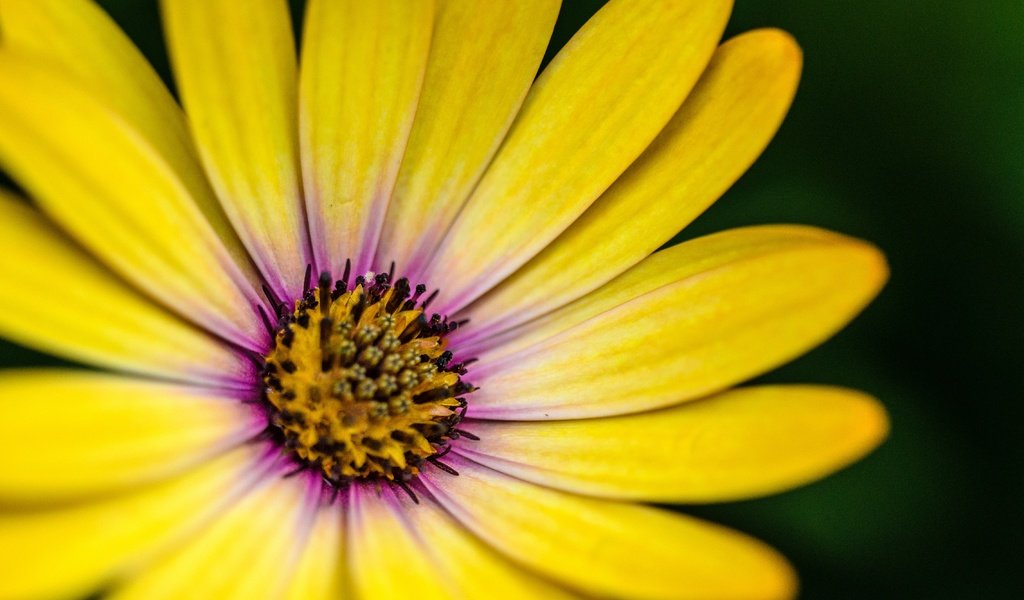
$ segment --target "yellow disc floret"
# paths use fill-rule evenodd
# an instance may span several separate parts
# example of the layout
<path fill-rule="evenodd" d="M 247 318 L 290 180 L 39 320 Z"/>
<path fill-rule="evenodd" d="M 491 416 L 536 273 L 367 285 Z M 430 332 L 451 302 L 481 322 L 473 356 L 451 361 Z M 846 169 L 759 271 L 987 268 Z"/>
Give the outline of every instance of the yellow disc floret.
<path fill-rule="evenodd" d="M 357 278 L 351 290 L 340 280 L 332 291 L 326 278 L 294 304 L 294 310 L 283 317 L 275 333 L 274 347 L 265 358 L 263 374 L 265 400 L 283 444 L 306 465 L 319 468 L 328 481 L 338 486 L 354 479 L 383 478 L 402 482 L 417 474 L 419 466 L 437 456 L 448 442 L 460 434 L 456 427 L 467 402 L 459 396 L 473 389 L 459 378 L 466 370 L 460 365 L 451 365 L 444 335 L 455 326 L 435 315 L 428 321 L 417 301 L 424 287 L 412 291 L 404 278 L 390 286 L 387 274 Z"/>

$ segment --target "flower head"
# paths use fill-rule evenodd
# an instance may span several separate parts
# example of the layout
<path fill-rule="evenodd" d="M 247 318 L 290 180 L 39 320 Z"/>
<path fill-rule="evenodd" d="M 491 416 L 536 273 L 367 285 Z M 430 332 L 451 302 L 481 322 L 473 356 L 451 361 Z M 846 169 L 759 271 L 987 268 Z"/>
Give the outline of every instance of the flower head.
<path fill-rule="evenodd" d="M 0 0 L 0 165 L 34 199 L 35 207 L 4 191 L 0 200 L 0 334 L 18 342 L 102 369 L 11 370 L 1 374 L 0 598 L 77 597 L 103 589 L 116 598 L 554 597 L 775 598 L 794 594 L 793 571 L 775 551 L 743 535 L 641 502 L 708 502 L 755 497 L 809 482 L 854 461 L 880 442 L 888 424 L 879 403 L 855 391 L 821 386 L 734 386 L 806 351 L 839 329 L 872 299 L 887 278 L 884 258 L 869 244 L 808 226 L 763 226 L 727 231 L 656 251 L 731 185 L 766 146 L 792 101 L 802 63 L 798 47 L 785 32 L 758 29 L 718 45 L 731 7 L 727 0 L 611 0 L 535 78 L 560 6 L 556 0 L 476 2 L 309 0 L 298 53 L 285 0 L 165 0 L 160 4 L 181 107 L 122 31 L 90 0 Z"/>

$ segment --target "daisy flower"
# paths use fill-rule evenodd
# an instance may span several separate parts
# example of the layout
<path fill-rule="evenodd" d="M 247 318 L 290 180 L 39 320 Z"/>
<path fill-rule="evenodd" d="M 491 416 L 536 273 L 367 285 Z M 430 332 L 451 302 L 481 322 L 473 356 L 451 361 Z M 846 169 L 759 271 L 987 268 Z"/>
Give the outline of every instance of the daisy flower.
<path fill-rule="evenodd" d="M 855 391 L 821 386 L 733 386 L 793 358 L 834 334 L 873 298 L 888 275 L 883 257 L 869 244 L 807 226 L 761 226 L 732 230 L 657 250 L 728 188 L 762 151 L 787 111 L 799 78 L 801 54 L 793 39 L 779 30 L 756 30 L 719 44 L 731 8 L 729 0 L 612 0 L 536 75 L 559 9 L 558 1 L 309 0 L 298 49 L 285 0 L 165 0 L 160 5 L 181 106 L 126 36 L 89 0 L 0 0 L 0 164 L 35 202 L 4 192 L 0 204 L 0 332 L 13 341 L 95 367 L 5 371 L 0 376 L 0 598 L 277 598 L 287 599 L 452 597 L 779 598 L 795 595 L 794 572 L 776 551 L 737 532 L 644 503 L 705 503 L 755 497 L 811 482 L 861 457 L 884 438 L 888 420 L 877 402 Z"/>

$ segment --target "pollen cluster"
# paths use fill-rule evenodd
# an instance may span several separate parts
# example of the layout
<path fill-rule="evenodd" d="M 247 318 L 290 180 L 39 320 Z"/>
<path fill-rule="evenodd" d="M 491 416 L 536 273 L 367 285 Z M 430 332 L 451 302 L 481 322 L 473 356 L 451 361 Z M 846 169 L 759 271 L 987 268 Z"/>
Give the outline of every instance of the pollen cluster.
<path fill-rule="evenodd" d="M 435 314 L 428 320 L 423 313 L 430 300 L 420 303 L 425 287 L 411 288 L 408 280 L 400 279 L 391 286 L 389 274 L 358 276 L 350 290 L 346 277 L 333 285 L 326 274 L 279 320 L 272 351 L 265 357 L 263 372 L 264 394 L 272 425 L 285 446 L 307 467 L 319 469 L 327 481 L 339 486 L 355 479 L 381 478 L 402 482 L 416 475 L 425 461 L 433 461 L 444 452 L 449 441 L 465 433 L 456 429 L 467 404 L 463 396 L 474 388 L 460 378 L 466 371 L 463 364 L 451 364 L 452 354 L 446 350 L 445 335 L 457 326 Z"/>

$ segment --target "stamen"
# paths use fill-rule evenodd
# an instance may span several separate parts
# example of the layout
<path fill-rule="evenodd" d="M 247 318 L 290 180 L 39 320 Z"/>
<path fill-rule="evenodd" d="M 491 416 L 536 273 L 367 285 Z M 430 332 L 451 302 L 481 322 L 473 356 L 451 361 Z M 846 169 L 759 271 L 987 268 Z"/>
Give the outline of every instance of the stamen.
<path fill-rule="evenodd" d="M 307 267 L 304 295 L 287 315 L 280 310 L 273 348 L 263 361 L 264 398 L 276 438 L 299 461 L 300 467 L 289 475 L 309 469 L 321 472 L 325 481 L 337 487 L 357 479 L 381 479 L 393 482 L 418 502 L 407 483 L 426 461 L 448 473 L 457 474 L 455 470 L 437 460 L 450 450 L 449 442 L 457 438 L 478 439 L 473 435 L 457 428 L 468 406 L 464 395 L 476 389 L 462 379 L 471 360 L 453 364 L 453 353 L 446 349 L 446 335 L 458 325 L 439 315 L 424 318 L 424 307 L 437 295 L 436 291 L 420 304 L 425 285 L 412 286 L 405 277 L 393 282 L 394 263 L 387 272 L 357 276 L 349 289 L 351 263 L 347 261 L 343 278 L 331 283 L 330 273 L 320 273 L 316 287 L 310 289 L 312 266 Z M 270 324 L 270 317 L 262 313 L 265 323 Z"/>
<path fill-rule="evenodd" d="M 257 308 L 261 319 L 263 324 L 269 333 L 272 335 L 275 333 L 275 329 L 271 322 L 270 318 L 266 311 L 262 305 L 258 305 Z"/>
<path fill-rule="evenodd" d="M 303 290 L 307 292 L 310 288 L 312 273 L 312 264 L 307 264 L 304 274 Z"/>
<path fill-rule="evenodd" d="M 448 465 L 434 458 L 431 459 L 427 459 L 430 463 L 443 471 L 451 475 L 456 476 L 460 475 L 455 469 Z"/>
<path fill-rule="evenodd" d="M 262 292 L 269 303 L 276 313 L 280 313 L 283 304 L 276 294 L 271 290 L 267 284 L 263 283 L 261 286 Z"/>
<path fill-rule="evenodd" d="M 395 480 L 395 482 L 410 498 L 415 504 L 419 504 L 418 498 L 414 492 L 409 486 L 408 484 L 401 480 Z"/>

